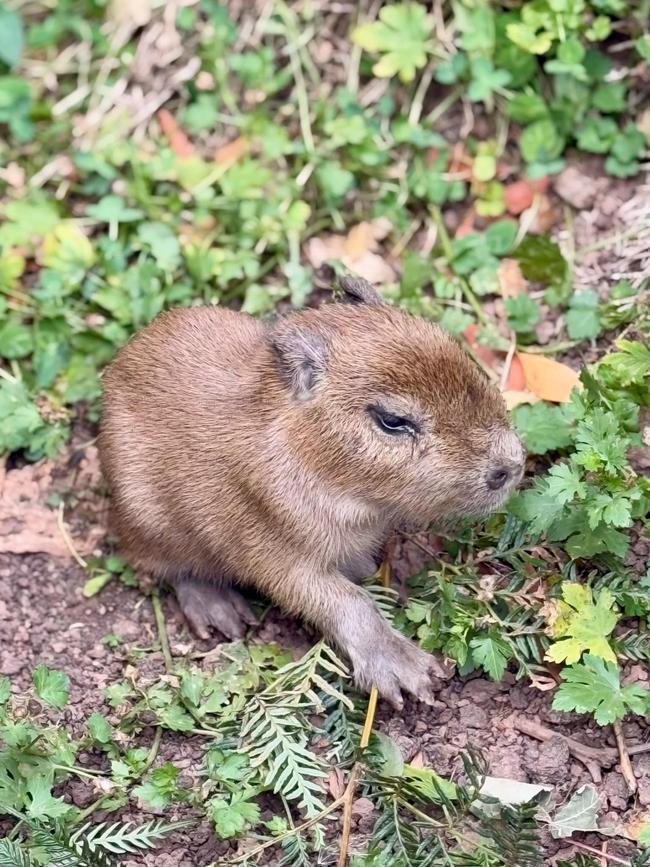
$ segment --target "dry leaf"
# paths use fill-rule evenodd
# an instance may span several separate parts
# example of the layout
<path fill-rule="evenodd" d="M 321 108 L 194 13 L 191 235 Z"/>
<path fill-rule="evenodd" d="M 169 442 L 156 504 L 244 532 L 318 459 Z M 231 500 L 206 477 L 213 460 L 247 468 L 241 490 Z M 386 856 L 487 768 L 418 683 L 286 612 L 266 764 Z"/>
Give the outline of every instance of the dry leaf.
<path fill-rule="evenodd" d="M 379 250 L 379 241 L 386 237 L 391 228 L 390 222 L 384 219 L 379 219 L 369 223 L 361 223 L 351 228 L 347 236 L 337 235 L 326 235 L 310 239 L 305 246 L 305 254 L 311 265 L 316 269 L 329 260 L 340 260 L 348 269 L 374 284 L 393 282 L 396 277 L 395 271 L 384 256 L 375 251 Z"/>
<path fill-rule="evenodd" d="M 526 386 L 525 376 L 523 367 L 519 359 L 517 354 L 515 354 L 512 359 L 505 390 L 514 391 L 523 391 Z"/>
<path fill-rule="evenodd" d="M 463 333 L 475 356 L 485 365 L 491 369 L 496 370 L 499 360 L 499 355 L 489 347 L 481 344 L 477 341 L 477 335 L 479 331 L 479 325 L 476 323 L 472 323 L 465 329 Z"/>
<path fill-rule="evenodd" d="M 183 158 L 191 156 L 194 152 L 194 147 L 186 134 L 178 124 L 174 116 L 167 109 L 162 109 L 157 113 L 157 117 L 161 130 L 168 140 L 171 148 L 178 157 Z"/>
<path fill-rule="evenodd" d="M 418 751 L 413 757 L 409 763 L 410 767 L 417 769 L 425 768 L 425 764 L 422 751 Z"/>
<path fill-rule="evenodd" d="M 646 830 L 650 824 L 650 812 L 646 811 L 640 811 L 632 814 L 632 817 L 623 825 L 624 835 L 630 839 L 637 841 L 642 833 Z"/>
<path fill-rule="evenodd" d="M 507 211 L 512 215 L 518 215 L 529 208 L 533 203 L 536 194 L 545 193 L 548 187 L 548 177 L 543 177 L 532 181 L 521 179 L 506 185 L 504 192 L 504 198 Z"/>
<path fill-rule="evenodd" d="M 531 185 L 528 181 L 522 179 L 506 185 L 504 192 L 504 198 L 507 211 L 512 215 L 519 215 L 531 206 L 534 198 L 534 191 Z"/>
<path fill-rule="evenodd" d="M 0 553 L 22 554 L 39 552 L 58 557 L 70 557 L 70 553 L 58 528 L 56 513 L 45 505 L 45 501 L 51 482 L 52 462 L 45 461 L 9 471 L 5 475 L 0 504 Z"/>
<path fill-rule="evenodd" d="M 518 261 L 510 258 L 503 258 L 498 266 L 497 273 L 501 294 L 503 298 L 512 298 L 527 291 L 527 282 L 523 275 Z"/>
<path fill-rule="evenodd" d="M 571 390 L 575 387 L 580 387 L 579 375 L 571 368 L 566 365 L 541 355 L 518 352 L 516 356 L 522 365 L 526 387 L 541 399 L 559 403 L 569 402 Z"/>
<path fill-rule="evenodd" d="M 342 796 L 345 790 L 345 783 L 342 772 L 339 768 L 334 767 L 329 773 L 326 784 L 328 790 L 334 799 L 336 799 Z"/>
<path fill-rule="evenodd" d="M 555 689 L 559 683 L 551 676 L 541 675 L 537 675 L 531 672 L 529 675 L 530 682 L 532 687 L 540 691 L 545 692 Z"/>
<path fill-rule="evenodd" d="M 151 0 L 111 0 L 107 12 L 107 20 L 121 27 L 127 27 L 133 30 L 143 27 L 150 22 L 152 11 L 152 4 Z"/>
<path fill-rule="evenodd" d="M 540 398 L 528 390 L 519 390 L 507 389 L 502 392 L 503 398 L 509 411 L 522 404 L 531 404 L 539 402 Z"/>
<path fill-rule="evenodd" d="M 474 222 L 476 215 L 474 208 L 470 207 L 463 216 L 454 234 L 455 238 L 461 238 L 471 233 L 475 230 Z"/>
<path fill-rule="evenodd" d="M 226 169 L 238 162 L 248 150 L 248 142 L 245 138 L 240 136 L 227 144 L 220 147 L 215 151 L 214 161 L 220 166 Z"/>
<path fill-rule="evenodd" d="M 548 195 L 541 193 L 536 197 L 533 207 L 533 219 L 529 226 L 529 231 L 538 234 L 546 234 L 556 224 L 558 215 Z"/>

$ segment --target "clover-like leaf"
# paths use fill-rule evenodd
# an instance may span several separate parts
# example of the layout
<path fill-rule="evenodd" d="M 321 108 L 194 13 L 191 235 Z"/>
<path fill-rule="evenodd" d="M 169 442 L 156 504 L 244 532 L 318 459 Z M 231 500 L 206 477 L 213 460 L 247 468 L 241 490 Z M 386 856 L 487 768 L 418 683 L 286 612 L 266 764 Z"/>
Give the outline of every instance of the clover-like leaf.
<path fill-rule="evenodd" d="M 590 587 L 574 583 L 564 583 L 562 590 L 563 600 L 556 603 L 555 612 L 556 618 L 550 627 L 551 634 L 556 640 L 550 647 L 546 655 L 551 661 L 573 663 L 578 662 L 583 652 L 586 651 L 607 661 L 616 662 L 616 656 L 608 640 L 609 636 L 617 623 L 618 616 L 614 608 L 614 598 L 607 588 L 600 589 L 595 602 Z"/>
<path fill-rule="evenodd" d="M 397 74 L 404 83 L 414 80 L 416 70 L 423 67 L 434 47 L 432 38 L 433 22 L 420 3 L 406 2 L 383 7 L 379 13 L 379 20 L 361 25 L 352 32 L 352 40 L 367 51 L 380 54 L 380 58 L 374 66 L 372 71 L 379 77 L 391 77 Z"/>

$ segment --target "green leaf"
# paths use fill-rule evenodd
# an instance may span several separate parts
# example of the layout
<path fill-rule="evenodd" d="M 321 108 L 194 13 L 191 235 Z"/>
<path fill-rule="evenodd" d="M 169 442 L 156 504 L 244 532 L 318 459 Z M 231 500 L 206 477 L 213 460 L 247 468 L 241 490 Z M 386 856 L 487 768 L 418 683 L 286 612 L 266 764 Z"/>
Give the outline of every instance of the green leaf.
<path fill-rule="evenodd" d="M 532 54 L 544 54 L 548 52 L 552 44 L 552 38 L 550 34 L 546 32 L 539 32 L 533 27 L 525 22 L 507 24 L 506 32 L 508 37 L 515 45 Z"/>
<path fill-rule="evenodd" d="M 103 744 L 107 744 L 112 741 L 113 733 L 112 727 L 102 714 L 95 712 L 86 720 L 86 725 L 90 734 L 96 742 Z"/>
<path fill-rule="evenodd" d="M 607 83 L 600 84 L 595 90 L 592 96 L 592 102 L 594 107 L 605 113 L 619 113 L 625 111 L 627 103 L 626 96 L 626 87 L 623 81 Z"/>
<path fill-rule="evenodd" d="M 546 482 L 546 494 L 551 497 L 556 499 L 558 503 L 563 504 L 569 503 L 576 498 L 583 499 L 587 493 L 587 489 L 577 470 L 569 464 L 563 463 L 554 466 L 550 468 L 544 481 Z"/>
<path fill-rule="evenodd" d="M 45 664 L 41 663 L 33 671 L 32 677 L 36 693 L 46 704 L 59 709 L 63 707 L 67 703 L 69 691 L 69 678 L 65 673 L 55 670 L 50 670 Z"/>
<path fill-rule="evenodd" d="M 379 10 L 379 21 L 363 24 L 352 31 L 352 41 L 361 46 L 364 50 L 383 55 L 373 67 L 374 74 L 379 77 L 391 77 L 397 74 L 404 83 L 412 81 L 415 76 L 416 70 L 425 66 L 428 54 L 434 50 L 434 43 L 432 39 L 433 23 L 424 6 L 414 2 L 406 2 L 384 6 Z"/>
<path fill-rule="evenodd" d="M 518 224 L 513 220 L 507 219 L 504 219 L 493 222 L 485 231 L 484 236 L 489 252 L 495 256 L 502 256 L 510 254 L 514 246 L 518 230 Z"/>
<path fill-rule="evenodd" d="M 356 184 L 355 175 L 350 171 L 342 167 L 338 162 L 332 161 L 328 161 L 317 168 L 315 174 L 318 185 L 323 194 L 333 199 L 339 199 L 346 195 Z"/>
<path fill-rule="evenodd" d="M 83 586 L 82 593 L 85 598 L 91 598 L 101 591 L 114 577 L 112 573 L 108 570 L 98 570 L 96 573 L 86 580 Z"/>
<path fill-rule="evenodd" d="M 520 334 L 526 334 L 532 332 L 533 328 L 540 321 L 541 313 L 539 303 L 534 299 L 524 293 L 521 293 L 516 296 L 505 300 L 505 306 L 508 325 L 515 331 Z"/>
<path fill-rule="evenodd" d="M 71 808 L 60 798 L 56 798 L 51 794 L 52 785 L 51 781 L 45 777 L 36 775 L 29 779 L 26 786 L 26 811 L 28 816 L 34 819 L 56 819 L 68 813 Z"/>
<path fill-rule="evenodd" d="M 529 124 L 533 122 L 547 117 L 549 113 L 548 106 L 541 95 L 533 91 L 529 91 L 524 93 L 515 93 L 511 99 L 506 103 L 506 109 L 512 119 L 518 123 L 525 124 Z"/>
<path fill-rule="evenodd" d="M 601 322 L 598 310 L 599 304 L 598 294 L 590 290 L 574 293 L 569 302 L 569 309 L 565 315 L 565 319 L 569 336 L 575 340 L 592 339 L 598 336 L 601 330 Z"/>
<path fill-rule="evenodd" d="M 491 61 L 484 57 L 477 57 L 471 61 L 471 71 L 472 77 L 467 92 L 468 97 L 472 101 L 485 101 L 489 99 L 494 91 L 504 87 L 510 82 L 510 75 L 506 70 L 494 69 Z"/>
<path fill-rule="evenodd" d="M 45 266 L 61 272 L 75 279 L 82 277 L 85 271 L 89 270 L 95 262 L 96 258 L 95 252 L 90 241 L 76 225 L 63 222 L 46 234 L 43 243 L 42 261 Z"/>
<path fill-rule="evenodd" d="M 527 449 L 530 453 L 541 455 L 547 452 L 567 448 L 573 441 L 572 429 L 573 425 L 565 406 L 557 406 L 542 402 L 530 405 L 520 405 L 513 410 L 512 416 L 515 427 L 524 440 Z"/>
<path fill-rule="evenodd" d="M 582 713 L 593 713 L 597 723 L 603 726 L 625 717 L 628 712 L 643 715 L 650 711 L 650 692 L 647 688 L 637 685 L 621 686 L 619 669 L 615 662 L 606 662 L 594 655 L 586 654 L 583 662 L 574 664 L 561 670 L 562 681 L 553 699 L 553 709 L 563 711 Z"/>
<path fill-rule="evenodd" d="M 618 134 L 618 127 L 615 121 L 610 118 L 595 117 L 597 118 L 588 118 L 578 130 L 577 143 L 580 149 L 593 153 L 607 153 L 610 149 Z"/>
<path fill-rule="evenodd" d="M 7 359 L 13 359 L 24 358 L 31 354 L 33 350 L 33 342 L 32 329 L 17 320 L 12 319 L 6 322 L 0 329 L 0 355 Z"/>
<path fill-rule="evenodd" d="M 6 704 L 10 696 L 11 692 L 11 683 L 8 677 L 2 676 L 0 679 L 0 707 Z"/>
<path fill-rule="evenodd" d="M 550 162 L 561 154 L 564 148 L 565 141 L 550 118 L 543 118 L 532 123 L 523 130 L 520 138 L 519 145 L 522 156 L 528 163 L 545 162 Z"/>
<path fill-rule="evenodd" d="M 139 209 L 127 207 L 122 198 L 112 194 L 103 197 L 97 204 L 88 206 L 86 211 L 88 216 L 98 221 L 108 223 L 121 223 L 137 221 L 144 217 L 144 213 Z"/>
<path fill-rule="evenodd" d="M 620 163 L 629 163 L 635 161 L 641 154 L 645 145 L 645 135 L 632 123 L 628 123 L 620 135 L 617 137 L 612 146 L 611 151 L 612 156 L 617 159 Z"/>
<path fill-rule="evenodd" d="M 527 235 L 511 255 L 519 262 L 523 275 L 530 281 L 543 283 L 549 285 L 560 285 L 565 281 L 567 274 L 567 264 L 557 244 L 544 235 Z"/>
<path fill-rule="evenodd" d="M 508 659 L 512 656 L 512 652 L 508 644 L 498 636 L 480 635 L 470 641 L 470 647 L 474 661 L 484 669 L 493 680 L 500 680 L 506 670 Z"/>
<path fill-rule="evenodd" d="M 152 254 L 161 270 L 170 273 L 177 269 L 181 261 L 180 243 L 171 227 L 161 222 L 145 222 L 138 225 L 137 233 L 141 242 L 150 249 Z"/>
<path fill-rule="evenodd" d="M 24 31 L 21 17 L 16 12 L 0 5 L 0 62 L 2 62 L 11 68 L 18 64 L 21 58 L 24 46 Z"/>
<path fill-rule="evenodd" d="M 233 795 L 229 801 L 224 798 L 213 798 L 208 804 L 208 814 L 212 820 L 217 834 L 222 839 L 232 838 L 243 832 L 249 826 L 259 821 L 260 815 L 259 806 L 247 800 L 240 800 Z"/>
<path fill-rule="evenodd" d="M 160 767 L 151 772 L 146 781 L 133 789 L 133 795 L 139 798 L 154 809 L 161 809 L 169 805 L 173 799 L 182 794 L 177 787 L 177 781 L 180 771 L 171 762 L 167 762 Z"/>
<path fill-rule="evenodd" d="M 550 628 L 553 638 L 557 640 L 549 648 L 546 657 L 558 663 L 564 661 L 570 664 L 578 661 L 582 653 L 586 651 L 607 661 L 616 662 L 616 656 L 607 640 L 618 620 L 618 616 L 614 609 L 614 598 L 609 590 L 605 588 L 599 591 L 595 602 L 590 588 L 576 583 L 564 583 L 562 589 L 563 599 L 556 604 L 557 618 Z"/>
<path fill-rule="evenodd" d="M 199 670 L 192 671 L 183 671 L 181 678 L 181 688 L 180 693 L 185 698 L 195 707 L 199 707 L 203 690 L 205 686 L 205 678 Z"/>
<path fill-rule="evenodd" d="M 640 166 L 637 160 L 626 161 L 624 162 L 615 157 L 614 155 L 610 154 L 605 161 L 605 169 L 607 173 L 616 177 L 623 178 L 633 177 L 639 172 Z"/>
<path fill-rule="evenodd" d="M 599 362 L 598 370 L 606 372 L 609 378 L 620 386 L 643 385 L 650 376 L 650 348 L 639 341 L 632 341 L 624 339 L 620 339 L 615 343 L 619 351 L 607 355 Z"/>
<path fill-rule="evenodd" d="M 556 838 L 570 837 L 576 831 L 593 831 L 598 830 L 597 816 L 602 804 L 600 796 L 594 787 L 590 785 L 585 785 L 574 794 L 568 803 L 561 807 L 551 818 L 549 824 L 552 836 Z"/>

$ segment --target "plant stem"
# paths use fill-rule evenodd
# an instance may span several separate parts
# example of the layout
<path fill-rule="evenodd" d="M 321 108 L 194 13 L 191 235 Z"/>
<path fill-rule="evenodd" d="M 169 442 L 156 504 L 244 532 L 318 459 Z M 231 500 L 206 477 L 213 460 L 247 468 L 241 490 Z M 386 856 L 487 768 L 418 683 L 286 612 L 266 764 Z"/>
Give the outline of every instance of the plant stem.
<path fill-rule="evenodd" d="M 448 233 L 443 219 L 441 210 L 436 206 L 430 206 L 430 214 L 436 226 L 441 249 L 445 258 L 449 262 L 453 257 L 453 251 Z M 474 293 L 465 279 L 461 277 L 458 278 L 465 299 L 475 313 L 477 317 L 485 325 L 488 321 L 487 317 Z"/>
<path fill-rule="evenodd" d="M 140 773 L 142 778 L 153 765 L 157 756 L 162 736 L 162 727 L 157 725 L 147 759 Z"/>
<path fill-rule="evenodd" d="M 170 649 L 165 621 L 160 599 L 160 594 L 157 587 L 152 591 L 151 600 L 162 653 L 167 673 L 172 674 L 176 671 Z"/>

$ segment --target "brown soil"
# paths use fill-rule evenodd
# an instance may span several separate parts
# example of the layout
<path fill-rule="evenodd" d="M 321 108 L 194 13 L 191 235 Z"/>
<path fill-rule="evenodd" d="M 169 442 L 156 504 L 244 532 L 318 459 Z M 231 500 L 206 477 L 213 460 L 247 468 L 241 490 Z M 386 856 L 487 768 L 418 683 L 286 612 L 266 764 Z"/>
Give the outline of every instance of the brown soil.
<path fill-rule="evenodd" d="M 396 740 L 406 759 L 420 761 L 444 775 L 460 773 L 460 753 L 470 747 L 481 749 L 493 775 L 528 782 L 553 784 L 561 800 L 584 783 L 595 782 L 603 800 L 602 824 L 620 826 L 640 811 L 650 809 L 650 752 L 632 758 L 639 789 L 635 797 L 630 797 L 619 765 L 588 768 L 570 754 L 562 735 L 569 735 L 591 746 L 616 747 L 611 728 L 600 729 L 591 719 L 551 711 L 549 696 L 509 676 L 499 684 L 479 676 L 450 680 L 440 692 L 434 708 L 410 703 L 399 716 L 381 704 L 375 726 Z M 139 592 L 113 581 L 97 596 L 86 600 L 82 594 L 85 572 L 71 560 L 38 553 L 0 556 L 0 674 L 10 675 L 16 695 L 29 690 L 32 669 L 39 661 L 68 673 L 71 684 L 70 701 L 60 720 L 73 736 L 82 735 L 83 721 L 95 710 L 118 722 L 102 697 L 102 687 L 122 678 L 126 665 L 137 665 L 140 676 L 152 679 L 164 673 L 150 601 Z M 73 498 L 74 506 L 66 517 L 76 541 L 98 538 L 106 515 L 105 502 L 97 491 L 93 448 L 85 459 L 56 465 L 55 486 Z M 235 855 L 240 844 L 219 841 L 205 822 L 170 837 L 153 853 L 125 859 L 124 864 L 163 867 L 203 867 L 215 859 Z M 182 770 L 183 786 L 199 785 L 203 742 L 194 736 L 165 733 L 156 763 L 171 761 Z M 259 642 L 277 641 L 299 653 L 309 646 L 310 637 L 295 623 L 272 610 L 252 639 Z M 211 647 L 191 637 L 172 596 L 163 598 L 172 652 L 178 658 Z M 360 799 L 353 817 L 352 850 L 363 851 L 374 821 L 371 805 Z M 97 798 L 97 792 L 88 782 L 72 781 L 61 787 L 65 799 L 82 808 Z M 419 551 L 406 542 L 397 549 L 394 572 L 398 578 L 421 567 Z M 546 744 L 521 733 L 517 724 L 520 719 L 547 727 L 555 734 Z M 638 720 L 623 725 L 628 746 L 649 741 L 650 729 Z M 121 817 L 138 822 L 151 818 L 151 812 L 142 803 L 131 803 Z M 623 839 L 609 842 L 609 854 L 628 854 L 635 847 Z M 545 839 L 546 863 L 551 865 L 562 846 L 551 838 Z M 109 632 L 120 636 L 124 642 L 112 650 L 101 641 Z M 187 814 L 183 808 L 173 807 L 164 812 L 169 821 Z M 636 680 L 648 680 L 647 672 L 639 665 L 633 673 Z M 101 758 L 81 755 L 81 764 L 96 764 Z M 139 737 L 143 745 L 151 742 L 152 731 L 143 731 Z M 276 854 L 259 863 L 277 864 Z M 107 819 L 98 811 L 93 820 Z M 583 839 L 598 846 L 598 839 Z"/>

